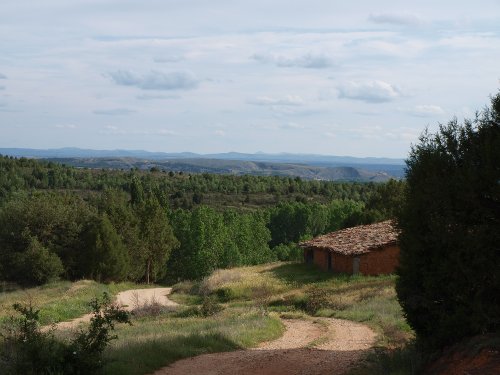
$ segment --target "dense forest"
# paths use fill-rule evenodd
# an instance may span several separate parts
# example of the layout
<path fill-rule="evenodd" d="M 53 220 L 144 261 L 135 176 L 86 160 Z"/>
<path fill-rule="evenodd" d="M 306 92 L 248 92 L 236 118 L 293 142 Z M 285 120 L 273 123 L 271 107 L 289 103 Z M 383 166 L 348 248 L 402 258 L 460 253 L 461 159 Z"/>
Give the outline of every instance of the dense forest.
<path fill-rule="evenodd" d="M 401 204 L 405 182 L 392 180 L 384 184 L 311 181 L 296 178 L 199 174 L 188 174 L 181 172 L 141 171 L 134 169 L 129 171 L 75 168 L 52 162 L 0 156 L 0 279 L 28 285 L 41 284 L 58 277 L 69 279 L 90 278 L 106 282 L 124 280 L 147 282 L 203 277 L 218 268 L 256 264 L 277 260 L 300 259 L 301 253 L 296 244 L 300 240 L 349 226 L 377 221 L 394 216 Z"/>

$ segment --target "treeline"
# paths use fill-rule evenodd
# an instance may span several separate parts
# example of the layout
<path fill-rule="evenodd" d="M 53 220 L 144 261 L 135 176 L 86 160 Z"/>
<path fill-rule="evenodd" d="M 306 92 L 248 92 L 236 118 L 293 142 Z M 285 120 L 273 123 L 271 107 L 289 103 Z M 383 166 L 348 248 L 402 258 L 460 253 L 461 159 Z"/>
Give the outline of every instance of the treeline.
<path fill-rule="evenodd" d="M 353 184 L 354 194 L 346 199 L 330 199 L 325 204 L 305 199 L 284 201 L 273 206 L 247 211 L 236 210 L 222 206 L 210 207 L 199 203 L 189 209 L 171 207 L 171 197 L 179 192 L 173 190 L 176 183 L 191 184 L 191 191 L 213 191 L 231 183 L 250 191 L 261 191 L 272 186 L 302 186 L 302 192 L 316 185 L 311 182 L 285 178 L 217 176 L 195 175 L 188 176 L 114 171 L 87 171 L 26 159 L 15 159 L 4 157 L 0 159 L 3 195 L 0 199 L 0 279 L 14 281 L 25 285 L 41 284 L 58 277 L 69 279 L 91 278 L 102 281 L 129 280 L 148 283 L 169 280 L 200 278 L 219 268 L 257 264 L 277 260 L 301 259 L 301 252 L 296 245 L 298 241 L 348 226 L 380 220 L 392 216 L 400 203 L 405 183 L 394 181 L 384 184 Z M 36 185 L 47 177 L 52 186 Z M 365 190 L 371 193 L 362 200 L 358 193 Z M 348 184 L 325 183 L 325 186 L 343 186 Z M 87 184 L 95 189 L 80 190 Z"/>
<path fill-rule="evenodd" d="M 254 206 L 267 206 L 274 205 L 282 201 L 316 201 L 325 203 L 332 199 L 350 199 L 366 202 L 376 189 L 377 184 L 307 180 L 274 176 L 240 176 L 207 174 L 186 174 L 182 172 L 161 172 L 154 168 L 149 172 L 136 170 L 124 171 L 108 169 L 91 169 L 70 167 L 60 164 L 24 158 L 15 158 L 0 155 L 0 200 L 13 192 L 21 190 L 44 189 L 83 191 L 102 191 L 112 188 L 131 192 L 131 182 L 134 177 L 138 179 L 144 187 L 164 193 L 172 208 L 191 208 L 197 205 L 204 204 L 213 206 L 226 205 L 230 202 L 237 202 L 243 205 L 250 203 Z M 261 199 L 269 195 L 271 199 Z"/>

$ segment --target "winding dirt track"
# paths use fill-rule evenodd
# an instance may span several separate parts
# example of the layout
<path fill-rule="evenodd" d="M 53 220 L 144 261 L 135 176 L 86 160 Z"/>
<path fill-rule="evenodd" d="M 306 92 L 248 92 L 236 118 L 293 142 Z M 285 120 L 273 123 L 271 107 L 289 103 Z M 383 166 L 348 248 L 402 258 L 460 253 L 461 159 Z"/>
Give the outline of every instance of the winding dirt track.
<path fill-rule="evenodd" d="M 365 355 L 374 344 L 376 335 L 372 330 L 364 325 L 343 320 L 326 318 L 321 318 L 315 322 L 303 320 L 282 320 L 286 327 L 286 333 L 277 340 L 265 343 L 254 349 L 223 353 L 206 354 L 178 361 L 167 367 L 157 371 L 152 375 L 251 375 L 330 375 L 343 374 Z"/>
<path fill-rule="evenodd" d="M 283 336 L 276 340 L 260 344 L 257 348 L 221 353 L 206 354 L 178 361 L 169 366 L 156 371 L 153 375 L 311 375 L 337 375 L 344 374 L 372 348 L 377 335 L 367 326 L 349 321 L 330 318 L 320 318 L 313 320 L 283 320 L 286 330 Z M 129 311 L 153 299 L 160 304 L 173 307 L 178 304 L 168 299 L 171 288 L 132 289 L 117 294 L 116 302 L 125 309 Z M 91 315 L 87 314 L 79 318 L 66 322 L 61 322 L 56 325 L 56 329 L 73 329 L 90 320 Z"/>

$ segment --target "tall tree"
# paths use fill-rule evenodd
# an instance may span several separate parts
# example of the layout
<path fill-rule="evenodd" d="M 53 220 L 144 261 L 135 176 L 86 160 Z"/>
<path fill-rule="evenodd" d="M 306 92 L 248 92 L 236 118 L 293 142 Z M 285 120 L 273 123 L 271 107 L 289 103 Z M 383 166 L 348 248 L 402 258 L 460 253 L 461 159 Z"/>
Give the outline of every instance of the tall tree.
<path fill-rule="evenodd" d="M 126 279 L 130 264 L 130 260 L 129 255 L 121 239 L 106 214 L 103 214 L 93 222 L 87 232 L 86 238 L 87 250 L 81 253 L 80 264 L 82 264 L 84 276 L 92 278 L 101 281 L 120 281 Z"/>
<path fill-rule="evenodd" d="M 420 342 L 429 349 L 435 349 L 454 342 L 463 337 L 493 331 L 500 329 L 500 275 L 498 269 L 500 255 L 500 93 L 491 101 L 491 108 L 486 109 L 472 121 L 467 121 L 461 126 L 456 119 L 441 127 L 437 134 L 424 133 L 420 139 L 420 143 L 413 147 L 407 160 L 407 182 L 406 199 L 398 218 L 401 231 L 401 254 L 397 294 L 409 323 L 414 329 Z"/>
<path fill-rule="evenodd" d="M 160 206 L 159 202 L 153 197 L 149 197 L 144 203 L 137 207 L 137 210 L 140 222 L 140 229 L 139 233 L 140 239 L 136 261 L 141 263 L 143 279 L 148 283 L 157 281 L 165 275 L 167 271 L 167 262 L 173 249 L 179 246 L 179 243 L 175 236 L 172 228 L 170 225 L 166 210 Z"/>

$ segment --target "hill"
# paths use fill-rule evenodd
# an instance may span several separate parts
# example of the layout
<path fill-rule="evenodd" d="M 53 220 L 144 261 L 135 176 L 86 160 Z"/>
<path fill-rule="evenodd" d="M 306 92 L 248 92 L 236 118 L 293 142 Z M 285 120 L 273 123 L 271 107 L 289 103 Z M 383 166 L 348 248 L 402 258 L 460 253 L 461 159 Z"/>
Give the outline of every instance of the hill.
<path fill-rule="evenodd" d="M 92 150 L 73 148 L 67 148 L 43 150 L 16 148 L 0 148 L 0 154 L 21 157 L 42 158 L 79 167 L 123 169 L 135 168 L 142 169 L 150 169 L 154 167 L 163 170 L 179 171 L 195 173 L 207 173 L 224 174 L 297 177 L 308 179 L 339 181 L 370 181 L 379 182 L 386 181 L 392 178 L 402 178 L 404 174 L 404 162 L 400 159 L 376 158 L 362 158 L 305 154 L 267 154 L 263 153 L 249 154 L 231 152 L 218 154 L 172 153 L 151 152 L 140 150 Z"/>

